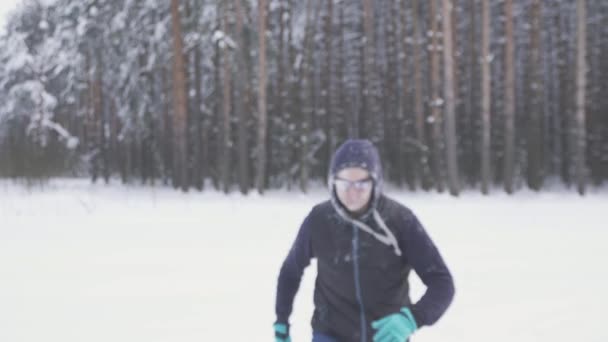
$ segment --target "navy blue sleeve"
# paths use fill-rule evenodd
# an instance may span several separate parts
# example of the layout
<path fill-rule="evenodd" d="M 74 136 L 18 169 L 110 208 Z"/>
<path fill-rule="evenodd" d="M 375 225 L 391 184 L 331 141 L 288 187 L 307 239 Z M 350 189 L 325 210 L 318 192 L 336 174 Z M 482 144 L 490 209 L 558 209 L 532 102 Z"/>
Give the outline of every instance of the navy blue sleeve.
<path fill-rule="evenodd" d="M 401 242 L 407 260 L 427 288 L 425 293 L 418 302 L 410 308 L 419 327 L 426 325 L 432 325 L 443 315 L 451 303 L 454 296 L 455 290 L 453 279 L 451 274 L 437 248 L 413 212 L 407 220 L 406 231 Z"/>
<path fill-rule="evenodd" d="M 296 294 L 299 288 L 304 269 L 310 264 L 310 261 L 313 256 L 311 242 L 312 220 L 314 209 L 305 219 L 300 228 L 297 236 L 287 256 L 282 265 L 278 279 L 278 283 L 276 297 L 276 304 L 275 309 L 278 323 L 287 323 L 292 311 L 293 303 Z"/>

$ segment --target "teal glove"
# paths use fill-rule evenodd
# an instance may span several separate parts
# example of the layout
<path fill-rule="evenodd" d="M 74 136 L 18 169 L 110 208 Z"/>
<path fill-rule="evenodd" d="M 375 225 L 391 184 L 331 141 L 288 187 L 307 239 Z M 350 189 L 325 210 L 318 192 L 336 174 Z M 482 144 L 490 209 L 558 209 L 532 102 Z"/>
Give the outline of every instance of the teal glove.
<path fill-rule="evenodd" d="M 378 331 L 373 336 L 373 342 L 404 342 L 412 335 L 417 328 L 417 324 L 409 308 L 404 307 L 397 313 L 388 315 L 376 321 L 372 322 L 372 328 Z"/>
<path fill-rule="evenodd" d="M 289 334 L 289 327 L 287 324 L 281 323 L 276 323 L 272 326 L 274 327 L 275 335 L 275 342 L 291 342 L 291 340 Z"/>

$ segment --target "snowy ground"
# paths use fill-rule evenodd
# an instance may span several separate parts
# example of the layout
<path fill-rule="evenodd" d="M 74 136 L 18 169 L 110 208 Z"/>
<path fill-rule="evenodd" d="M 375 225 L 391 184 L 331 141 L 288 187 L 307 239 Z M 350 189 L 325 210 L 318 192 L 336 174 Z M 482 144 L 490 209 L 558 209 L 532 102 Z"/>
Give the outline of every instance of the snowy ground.
<path fill-rule="evenodd" d="M 282 261 L 300 223 L 312 205 L 326 196 L 322 188 L 309 195 L 273 191 L 264 196 L 224 195 L 212 192 L 183 194 L 170 189 L 92 185 L 85 181 L 56 181 L 44 189 L 25 189 L 0 180 L 0 341 L 5 342 L 105 342 L 271 341 L 276 278 Z M 421 329 L 414 337 L 413 342 L 561 341 L 608 342 L 607 316 L 608 304 L 608 223 L 608 189 L 604 188 L 582 198 L 571 192 L 556 190 L 540 194 L 522 192 L 512 198 L 497 190 L 490 198 L 470 191 L 457 200 L 446 195 L 388 191 L 418 214 L 443 254 L 454 275 L 457 288 L 456 299 L 446 315 L 434 327 Z M 311 341 L 310 321 L 314 264 L 308 270 L 296 301 L 292 322 L 293 342 Z M 414 278 L 414 298 L 419 297 L 425 288 Z"/>

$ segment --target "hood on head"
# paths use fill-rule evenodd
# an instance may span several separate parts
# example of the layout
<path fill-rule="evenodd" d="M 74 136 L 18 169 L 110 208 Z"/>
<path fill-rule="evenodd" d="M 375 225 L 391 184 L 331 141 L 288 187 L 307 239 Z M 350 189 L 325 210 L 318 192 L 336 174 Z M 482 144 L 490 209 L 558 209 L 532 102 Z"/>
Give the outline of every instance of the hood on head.
<path fill-rule="evenodd" d="M 374 188 L 371 201 L 372 202 L 370 207 L 373 211 L 380 196 L 382 188 L 382 170 L 380 158 L 378 151 L 371 141 L 364 139 L 349 139 L 340 146 L 333 155 L 328 176 L 328 184 L 334 206 L 339 211 L 344 209 L 337 199 L 333 183 L 336 176 L 342 169 L 353 167 L 358 167 L 367 170 L 374 182 Z"/>
<path fill-rule="evenodd" d="M 336 151 L 332 159 L 329 173 L 328 182 L 331 194 L 331 202 L 333 207 L 340 216 L 355 227 L 371 235 L 384 244 L 393 248 L 396 255 L 401 256 L 402 252 L 395 236 L 387 226 L 386 223 L 376 208 L 381 197 L 382 185 L 382 169 L 379 154 L 374 145 L 368 140 L 346 140 Z M 356 217 L 352 217 L 343 205 L 338 200 L 334 186 L 334 180 L 338 172 L 347 167 L 359 167 L 368 171 L 374 182 L 374 187 L 369 208 L 363 215 Z M 383 233 L 380 233 L 369 226 L 366 222 L 368 217 L 372 218 Z"/>

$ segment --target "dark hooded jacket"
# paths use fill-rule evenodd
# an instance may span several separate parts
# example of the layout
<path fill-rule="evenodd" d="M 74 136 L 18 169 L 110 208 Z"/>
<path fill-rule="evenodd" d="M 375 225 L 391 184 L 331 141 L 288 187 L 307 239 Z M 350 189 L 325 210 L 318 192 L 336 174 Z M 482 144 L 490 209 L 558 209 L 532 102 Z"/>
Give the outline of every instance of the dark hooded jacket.
<path fill-rule="evenodd" d="M 316 205 L 304 220 L 280 272 L 277 291 L 276 306 L 277 322 L 288 324 L 295 295 L 298 290 L 303 272 L 312 258 L 316 258 L 318 271 L 314 291 L 315 308 L 312 320 L 313 330 L 335 337 L 340 342 L 372 342 L 374 331 L 371 326 L 371 322 L 389 314 L 398 312 L 402 307 L 409 307 L 419 327 L 433 324 L 441 317 L 450 304 L 454 295 L 453 279 L 434 243 L 411 210 L 382 194 L 382 171 L 378 152 L 368 140 L 349 140 L 338 149 L 333 157 L 328 178 L 332 199 Z M 338 171 L 348 167 L 361 167 L 369 172 L 374 182 L 374 190 L 369 208 L 363 215 L 354 218 L 338 200 L 333 185 L 333 180 Z M 428 288 L 419 302 L 411 303 L 408 278 L 412 268 Z"/>

